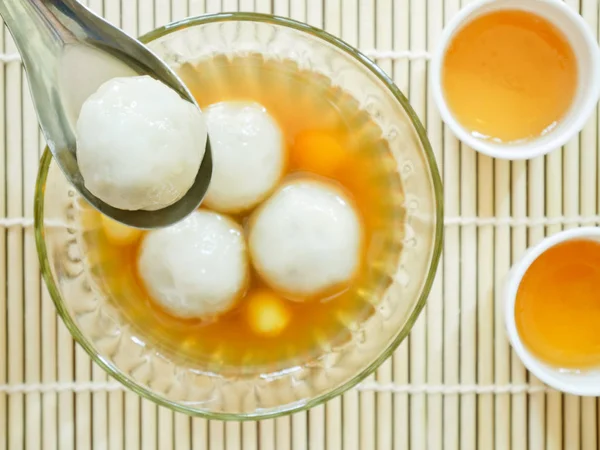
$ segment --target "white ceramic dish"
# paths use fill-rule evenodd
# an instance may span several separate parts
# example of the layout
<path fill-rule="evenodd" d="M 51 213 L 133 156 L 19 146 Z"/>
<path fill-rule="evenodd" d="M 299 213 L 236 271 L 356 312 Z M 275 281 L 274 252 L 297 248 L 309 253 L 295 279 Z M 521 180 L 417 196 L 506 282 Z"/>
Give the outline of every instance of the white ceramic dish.
<path fill-rule="evenodd" d="M 545 154 L 563 145 L 581 130 L 596 107 L 600 93 L 600 51 L 598 43 L 583 18 L 563 2 L 559 0 L 477 0 L 465 7 L 447 24 L 441 37 L 440 42 L 431 62 L 430 83 L 434 98 L 443 120 L 461 141 L 476 150 L 492 157 L 515 160 L 520 159 L 528 159 Z M 454 118 L 445 100 L 442 87 L 442 66 L 447 49 L 455 34 L 465 25 L 477 17 L 491 12 L 504 9 L 521 10 L 532 12 L 548 20 L 561 30 L 572 46 L 578 62 L 578 87 L 574 101 L 568 113 L 552 131 L 538 138 L 519 143 L 499 143 L 475 137 Z"/>
<path fill-rule="evenodd" d="M 528 250 L 520 260 L 510 270 L 504 286 L 504 305 L 505 323 L 509 339 L 512 346 L 529 371 L 546 384 L 558 390 L 575 395 L 590 396 L 600 396 L 600 369 L 577 372 L 573 371 L 565 371 L 545 363 L 529 352 L 521 340 L 516 327 L 515 314 L 515 304 L 516 296 L 521 280 L 532 263 L 548 249 L 560 243 L 574 239 L 588 239 L 600 242 L 600 227 L 582 227 L 559 232 L 545 239 Z"/>

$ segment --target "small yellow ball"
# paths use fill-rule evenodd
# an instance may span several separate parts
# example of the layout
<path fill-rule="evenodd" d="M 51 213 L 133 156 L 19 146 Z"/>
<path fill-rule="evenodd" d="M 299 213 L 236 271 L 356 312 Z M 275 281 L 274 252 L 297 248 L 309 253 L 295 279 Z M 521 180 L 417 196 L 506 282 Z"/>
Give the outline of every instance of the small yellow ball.
<path fill-rule="evenodd" d="M 296 136 L 292 154 L 292 161 L 296 168 L 318 174 L 324 176 L 332 176 L 342 167 L 348 156 L 347 151 L 343 146 L 340 137 L 333 134 L 318 130 L 303 132 Z"/>
<path fill-rule="evenodd" d="M 141 235 L 142 231 L 139 229 L 127 226 L 120 223 L 102 214 L 102 227 L 109 242 L 115 245 L 129 245 L 138 240 Z"/>
<path fill-rule="evenodd" d="M 286 306 L 285 301 L 274 293 L 268 290 L 260 290 L 250 295 L 248 299 L 247 310 L 247 317 L 249 325 L 252 331 L 259 335 L 270 337 L 278 336 L 287 326 L 291 318 L 290 312 Z"/>

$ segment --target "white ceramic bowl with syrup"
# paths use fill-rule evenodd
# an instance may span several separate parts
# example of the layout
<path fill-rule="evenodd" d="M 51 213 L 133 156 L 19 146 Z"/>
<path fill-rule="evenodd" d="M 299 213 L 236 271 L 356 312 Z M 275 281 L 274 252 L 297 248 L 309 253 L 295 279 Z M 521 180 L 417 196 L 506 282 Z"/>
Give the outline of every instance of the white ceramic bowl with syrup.
<path fill-rule="evenodd" d="M 492 157 L 512 160 L 533 158 L 547 153 L 562 146 L 579 132 L 595 109 L 600 95 L 600 48 L 588 25 L 580 15 L 560 0 L 477 0 L 460 10 L 445 27 L 437 48 L 432 58 L 430 68 L 430 86 L 442 119 L 462 142 L 482 153 Z M 561 32 L 570 44 L 576 56 L 578 71 L 578 85 L 573 103 L 565 116 L 553 130 L 539 137 L 518 143 L 499 143 L 478 138 L 456 120 L 445 100 L 442 83 L 443 64 L 447 50 L 457 32 L 477 17 L 499 10 L 523 10 L 537 15 L 547 20 Z"/>
<path fill-rule="evenodd" d="M 571 240 L 589 239 L 600 242 L 600 227 L 583 227 L 563 231 L 546 238 L 526 251 L 520 260 L 513 265 L 506 278 L 503 295 L 505 322 L 508 338 L 513 348 L 528 370 L 545 384 L 560 391 L 571 394 L 585 396 L 600 396 L 600 369 L 588 369 L 579 371 L 573 370 L 565 370 L 546 363 L 531 353 L 522 341 L 516 325 L 515 312 L 515 305 L 518 289 L 525 274 L 533 262 L 546 251 L 552 247 Z"/>

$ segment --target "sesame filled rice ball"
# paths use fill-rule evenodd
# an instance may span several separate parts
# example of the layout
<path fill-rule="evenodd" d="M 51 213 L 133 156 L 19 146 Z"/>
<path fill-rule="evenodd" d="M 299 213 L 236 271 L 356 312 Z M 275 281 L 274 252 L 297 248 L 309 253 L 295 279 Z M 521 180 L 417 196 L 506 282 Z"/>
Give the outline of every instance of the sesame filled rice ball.
<path fill-rule="evenodd" d="M 176 202 L 184 196 L 193 185 L 205 152 L 207 137 L 207 130 L 203 115 L 197 106 L 183 99 L 171 88 L 148 76 L 113 78 L 105 83 L 83 103 L 76 125 L 77 148 L 76 157 L 85 186 L 92 194 L 113 207 L 125 210 L 159 210 Z"/>
<path fill-rule="evenodd" d="M 248 267 L 246 246 L 240 226 L 231 220 L 219 214 L 204 210 L 199 210 L 172 226 L 149 232 L 142 243 L 138 259 L 138 273 L 146 288 L 155 301 L 172 315 L 184 318 L 214 316 L 230 310 L 243 293 L 248 277 Z"/>
<path fill-rule="evenodd" d="M 283 171 L 285 162 L 282 133 L 278 125 L 261 104 L 250 102 L 220 102 L 207 107 L 204 112 L 209 133 L 213 160 L 213 175 L 204 202 L 205 206 L 220 212 L 231 213 L 241 212 L 250 209 L 266 198 L 279 181 Z"/>
<path fill-rule="evenodd" d="M 253 215 L 250 222 L 249 241 L 249 248 L 252 261 L 257 271 L 270 286 L 300 299 L 317 295 L 348 283 L 359 268 L 362 229 L 358 214 L 348 199 L 334 186 L 327 183 L 310 180 L 298 180 L 285 185 L 275 192 Z"/>

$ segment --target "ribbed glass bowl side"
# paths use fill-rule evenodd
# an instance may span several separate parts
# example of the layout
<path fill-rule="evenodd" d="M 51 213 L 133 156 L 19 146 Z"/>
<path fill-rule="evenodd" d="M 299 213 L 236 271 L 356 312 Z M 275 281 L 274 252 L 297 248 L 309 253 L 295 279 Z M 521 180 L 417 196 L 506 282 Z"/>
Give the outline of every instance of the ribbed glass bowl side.
<path fill-rule="evenodd" d="M 381 70 L 354 49 L 322 31 L 291 20 L 253 13 L 233 13 L 191 18 L 156 30 L 143 38 L 156 53 L 174 67 L 219 55 L 229 56 L 260 52 L 267 58 L 280 58 L 294 61 L 298 67 L 324 74 L 335 85 L 352 95 L 380 128 L 394 158 L 394 168 L 401 177 L 404 193 L 400 199 L 405 218 L 400 258 L 390 286 L 383 297 L 375 302 L 375 312 L 369 319 L 353 327 L 351 342 L 328 352 L 310 363 L 269 374 L 229 376 L 199 370 L 138 339 L 135 330 L 106 297 L 93 274 L 93 264 L 85 259 L 81 238 L 88 206 L 78 197 L 46 150 L 41 161 L 35 197 L 35 231 L 42 273 L 60 315 L 75 338 L 98 364 L 128 388 L 160 404 L 185 413 L 213 418 L 239 420 L 270 417 L 314 406 L 346 390 L 360 381 L 386 359 L 408 333 L 424 304 L 434 277 L 441 250 L 442 236 L 442 188 L 434 157 L 422 126 L 405 98 Z"/>

